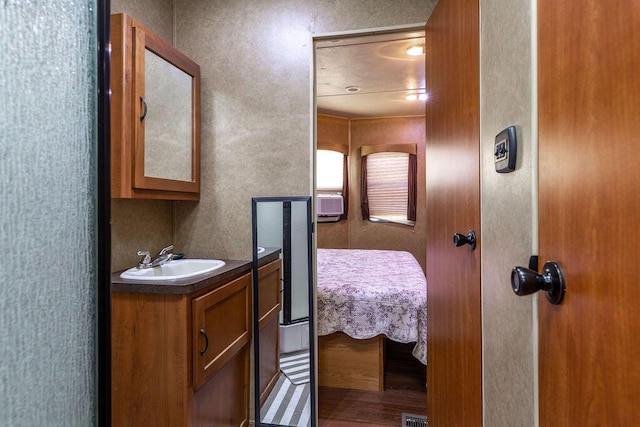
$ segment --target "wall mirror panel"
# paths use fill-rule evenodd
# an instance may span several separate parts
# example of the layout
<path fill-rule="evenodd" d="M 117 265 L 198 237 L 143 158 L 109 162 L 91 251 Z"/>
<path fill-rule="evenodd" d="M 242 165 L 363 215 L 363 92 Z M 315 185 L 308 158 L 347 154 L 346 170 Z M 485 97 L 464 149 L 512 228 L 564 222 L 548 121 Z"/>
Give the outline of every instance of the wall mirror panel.
<path fill-rule="evenodd" d="M 145 119 L 144 170 L 144 176 L 190 182 L 194 180 L 193 170 L 192 87 L 193 77 L 148 49 L 145 49 L 145 103 L 147 107 L 147 111 Z"/>
<path fill-rule="evenodd" d="M 285 426 L 313 426 L 316 412 L 314 395 L 315 383 L 313 325 L 312 225 L 311 196 L 299 197 L 261 197 L 252 199 L 254 340 L 255 419 L 258 426 L 280 425 Z"/>

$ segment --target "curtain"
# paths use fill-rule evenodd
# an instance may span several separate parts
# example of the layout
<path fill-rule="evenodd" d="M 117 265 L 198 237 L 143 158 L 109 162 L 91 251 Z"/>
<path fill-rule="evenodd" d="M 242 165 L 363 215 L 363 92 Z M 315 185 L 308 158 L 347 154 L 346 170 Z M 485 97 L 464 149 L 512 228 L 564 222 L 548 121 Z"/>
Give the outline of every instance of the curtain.
<path fill-rule="evenodd" d="M 408 188 L 408 198 L 407 215 L 407 219 L 411 221 L 416 221 L 417 189 L 417 155 L 411 153 L 409 156 Z"/>
<path fill-rule="evenodd" d="M 361 159 L 361 204 L 362 216 L 363 220 L 369 220 L 369 206 L 367 190 L 367 157 L 363 156 Z"/>
<path fill-rule="evenodd" d="M 344 157 L 343 170 L 343 186 L 342 191 L 344 207 L 344 212 L 340 220 L 346 220 L 348 217 L 349 198 L 349 194 L 348 163 L 348 157 L 345 153 Z"/>

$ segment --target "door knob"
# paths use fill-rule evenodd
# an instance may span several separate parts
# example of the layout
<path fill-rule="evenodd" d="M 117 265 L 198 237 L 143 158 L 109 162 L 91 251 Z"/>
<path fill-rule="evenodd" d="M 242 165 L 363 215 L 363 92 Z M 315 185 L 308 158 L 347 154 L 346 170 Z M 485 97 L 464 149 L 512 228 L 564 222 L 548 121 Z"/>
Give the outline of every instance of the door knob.
<path fill-rule="evenodd" d="M 469 230 L 468 234 L 466 236 L 457 232 L 453 236 L 453 242 L 456 247 L 462 246 L 466 244 L 470 246 L 470 250 L 474 250 L 476 246 L 476 235 L 473 230 Z"/>
<path fill-rule="evenodd" d="M 549 302 L 556 305 L 562 303 L 566 288 L 564 275 L 560 266 L 557 262 L 550 261 L 544 264 L 542 273 L 540 274 L 533 270 L 523 267 L 516 267 L 512 270 L 511 277 L 511 283 L 513 291 L 520 296 L 529 295 L 541 290 L 546 291 L 546 296 Z"/>

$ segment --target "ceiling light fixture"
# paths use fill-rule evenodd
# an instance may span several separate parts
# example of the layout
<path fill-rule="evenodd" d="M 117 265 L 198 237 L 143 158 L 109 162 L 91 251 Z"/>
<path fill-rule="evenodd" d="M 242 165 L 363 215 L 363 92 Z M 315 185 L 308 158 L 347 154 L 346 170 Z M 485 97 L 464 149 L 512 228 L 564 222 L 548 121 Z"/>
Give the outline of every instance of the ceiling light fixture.
<path fill-rule="evenodd" d="M 411 56 L 419 56 L 424 54 L 424 46 L 422 45 L 416 45 L 411 47 L 406 50 L 406 53 Z"/>
<path fill-rule="evenodd" d="M 354 86 L 349 86 L 345 87 L 345 91 L 352 93 L 359 92 L 361 89 L 361 87 L 353 85 Z"/>
<path fill-rule="evenodd" d="M 416 101 L 414 100 L 426 101 L 428 98 L 428 94 L 424 93 L 416 93 L 418 94 L 413 93 L 415 94 L 410 94 L 405 96 L 405 99 L 409 101 Z"/>

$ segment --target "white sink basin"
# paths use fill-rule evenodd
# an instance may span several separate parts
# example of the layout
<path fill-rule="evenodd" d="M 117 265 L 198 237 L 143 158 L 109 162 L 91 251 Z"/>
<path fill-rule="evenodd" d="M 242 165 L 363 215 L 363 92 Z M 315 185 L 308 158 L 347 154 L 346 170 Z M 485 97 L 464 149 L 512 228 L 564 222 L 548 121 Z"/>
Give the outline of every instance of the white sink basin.
<path fill-rule="evenodd" d="M 260 254 L 265 251 L 265 248 L 263 247 L 258 246 L 257 249 L 257 254 Z"/>
<path fill-rule="evenodd" d="M 180 259 L 171 261 L 156 267 L 143 269 L 131 268 L 121 273 L 120 277 L 124 279 L 152 281 L 167 281 L 186 278 L 209 273 L 225 265 L 225 261 L 213 259 Z"/>

